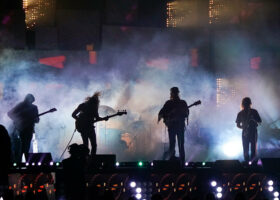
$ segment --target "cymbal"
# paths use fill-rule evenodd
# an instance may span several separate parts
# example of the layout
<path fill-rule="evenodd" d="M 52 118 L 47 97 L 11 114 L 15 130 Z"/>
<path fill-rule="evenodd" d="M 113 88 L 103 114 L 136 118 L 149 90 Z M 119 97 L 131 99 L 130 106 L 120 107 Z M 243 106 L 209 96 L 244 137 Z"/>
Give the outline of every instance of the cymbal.
<path fill-rule="evenodd" d="M 98 111 L 101 116 L 111 115 L 116 113 L 116 111 L 111 107 L 104 105 L 100 105 Z"/>

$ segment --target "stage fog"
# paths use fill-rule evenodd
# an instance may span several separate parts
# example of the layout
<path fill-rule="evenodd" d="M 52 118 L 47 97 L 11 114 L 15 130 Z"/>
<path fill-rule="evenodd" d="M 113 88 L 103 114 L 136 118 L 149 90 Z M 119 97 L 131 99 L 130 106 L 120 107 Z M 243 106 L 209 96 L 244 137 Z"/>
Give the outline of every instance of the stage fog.
<path fill-rule="evenodd" d="M 241 131 L 236 126 L 235 122 L 236 116 L 239 111 L 242 98 L 247 96 L 251 97 L 254 108 L 258 109 L 263 121 L 259 129 L 259 149 L 260 155 L 273 157 L 278 156 L 280 127 L 279 116 L 279 87 L 278 72 L 271 61 L 269 65 L 252 66 L 252 57 L 258 57 L 251 43 L 250 38 L 238 33 L 223 33 L 223 42 L 218 43 L 211 47 L 206 33 L 188 33 L 181 31 L 163 30 L 148 28 L 126 28 L 104 27 L 102 48 L 96 50 L 93 64 L 89 63 L 89 51 L 79 51 L 9 50 L 1 50 L 0 55 L 0 111 L 0 123 L 5 125 L 11 134 L 13 130 L 12 121 L 8 118 L 7 113 L 11 108 L 24 99 L 26 94 L 31 93 L 36 97 L 35 103 L 38 107 L 40 113 L 55 107 L 57 111 L 40 117 L 40 121 L 36 126 L 36 136 L 39 152 L 50 152 L 55 160 L 59 160 L 70 139 L 75 128 L 75 120 L 70 116 L 76 107 L 96 91 L 102 91 L 99 113 L 101 117 L 114 114 L 119 110 L 127 110 L 127 115 L 117 116 L 106 122 L 100 122 L 96 123 L 98 154 L 116 154 L 118 161 L 154 160 L 161 159 L 163 153 L 168 147 L 168 140 L 167 131 L 163 122 L 157 123 L 157 115 L 164 102 L 169 99 L 169 89 L 174 86 L 179 87 L 181 98 L 186 100 L 190 104 L 200 99 L 202 104 L 190 108 L 189 124 L 185 130 L 186 161 L 213 161 L 219 159 L 242 159 Z M 39 58 L 61 56 L 63 60 L 61 69 L 39 63 Z M 82 143 L 80 134 L 76 132 L 71 143 Z M 215 54 L 220 55 L 213 58 L 207 56 Z M 67 151 L 62 158 L 70 156 Z M 231 38 L 230 43 L 226 38 Z"/>

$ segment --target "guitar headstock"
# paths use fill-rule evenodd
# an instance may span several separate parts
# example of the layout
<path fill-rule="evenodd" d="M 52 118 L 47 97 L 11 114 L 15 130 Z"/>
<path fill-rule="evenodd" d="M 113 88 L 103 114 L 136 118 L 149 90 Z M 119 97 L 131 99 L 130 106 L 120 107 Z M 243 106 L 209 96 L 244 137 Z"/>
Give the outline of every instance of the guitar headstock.
<path fill-rule="evenodd" d="M 55 108 L 53 108 L 48 111 L 50 112 L 54 112 L 58 110 Z"/>
<path fill-rule="evenodd" d="M 128 113 L 127 112 L 126 110 L 117 110 L 119 111 L 115 114 L 119 115 L 123 115 Z"/>
<path fill-rule="evenodd" d="M 201 104 L 201 101 L 199 100 L 193 103 L 193 105 L 196 105 L 194 106 L 199 105 Z"/>

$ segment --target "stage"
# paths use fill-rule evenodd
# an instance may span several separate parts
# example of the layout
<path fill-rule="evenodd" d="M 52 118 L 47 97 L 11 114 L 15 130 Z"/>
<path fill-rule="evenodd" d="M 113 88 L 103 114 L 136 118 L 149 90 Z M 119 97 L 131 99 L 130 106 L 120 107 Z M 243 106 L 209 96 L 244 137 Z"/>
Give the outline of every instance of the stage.
<path fill-rule="evenodd" d="M 159 193 L 165 199 L 181 199 L 186 196 L 196 199 L 203 199 L 207 193 L 211 192 L 215 195 L 216 199 L 224 199 L 229 200 L 234 199 L 235 195 L 240 192 L 244 192 L 249 199 L 278 199 L 280 186 L 279 182 L 280 180 L 280 163 L 279 159 L 268 159 L 270 158 L 259 159 L 257 163 L 247 164 L 241 163 L 237 160 L 221 160 L 214 162 L 193 162 L 180 166 L 179 162 L 173 161 L 134 162 L 114 163 L 108 158 L 98 160 L 94 168 L 89 168 L 86 174 L 86 197 L 89 199 L 97 199 L 107 191 L 111 191 L 115 199 L 127 199 L 132 196 L 138 199 L 150 199 L 153 194 Z M 9 175 L 9 191 L 15 196 L 25 196 L 31 190 L 36 195 L 46 192 L 48 199 L 64 199 L 65 193 L 62 162 L 52 163 L 28 163 L 14 164 Z"/>

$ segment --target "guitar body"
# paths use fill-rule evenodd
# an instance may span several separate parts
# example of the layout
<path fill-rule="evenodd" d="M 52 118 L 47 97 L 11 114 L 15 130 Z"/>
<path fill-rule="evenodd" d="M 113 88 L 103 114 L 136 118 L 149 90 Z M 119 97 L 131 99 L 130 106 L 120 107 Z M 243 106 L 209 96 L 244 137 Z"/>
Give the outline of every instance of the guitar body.
<path fill-rule="evenodd" d="M 81 119 L 77 119 L 75 122 L 75 125 L 78 132 L 82 132 L 91 128 L 91 127 L 95 127 L 93 125 L 93 122 L 86 120 Z"/>
<path fill-rule="evenodd" d="M 187 113 L 179 107 L 175 107 L 174 109 L 170 111 L 168 115 L 165 115 L 163 121 L 167 127 L 173 126 L 176 125 L 177 127 L 177 125 L 181 126 L 180 125 L 184 126 L 185 124 L 185 118 L 188 118 L 188 113 Z M 188 109 L 192 107 L 192 106 L 196 106 L 201 104 L 201 101 L 199 100 L 195 102 L 187 107 Z"/>

